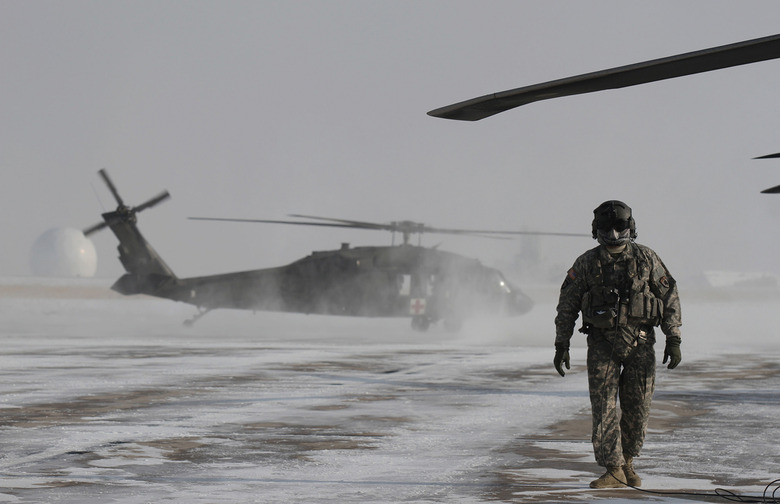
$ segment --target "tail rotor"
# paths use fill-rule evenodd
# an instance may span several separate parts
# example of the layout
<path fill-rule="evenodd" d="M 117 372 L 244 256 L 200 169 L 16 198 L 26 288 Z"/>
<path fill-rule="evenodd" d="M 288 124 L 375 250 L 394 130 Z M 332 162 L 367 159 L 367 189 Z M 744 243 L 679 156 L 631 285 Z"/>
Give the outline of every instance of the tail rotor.
<path fill-rule="evenodd" d="M 115 220 L 119 219 L 123 221 L 135 223 L 136 219 L 135 215 L 139 212 L 152 207 L 171 197 L 168 191 L 164 191 L 141 204 L 134 207 L 130 207 L 126 206 L 105 169 L 102 169 L 98 172 L 117 202 L 118 205 L 116 211 L 103 214 L 104 221 L 83 230 L 84 235 L 88 236 L 106 227 Z"/>
<path fill-rule="evenodd" d="M 120 207 L 124 206 L 124 203 L 115 186 L 110 178 L 107 173 L 106 169 L 100 169 L 98 173 L 104 181 L 115 198 L 117 202 Z"/>

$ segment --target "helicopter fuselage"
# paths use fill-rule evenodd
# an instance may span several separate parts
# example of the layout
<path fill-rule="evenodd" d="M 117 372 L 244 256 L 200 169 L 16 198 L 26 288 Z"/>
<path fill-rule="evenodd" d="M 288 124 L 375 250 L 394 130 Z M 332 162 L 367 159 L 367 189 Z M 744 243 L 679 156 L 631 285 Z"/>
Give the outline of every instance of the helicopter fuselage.
<path fill-rule="evenodd" d="M 417 317 L 420 330 L 428 323 L 443 319 L 452 327 L 457 327 L 463 319 L 479 314 L 504 315 L 519 315 L 531 309 L 533 303 L 526 295 L 508 282 L 498 270 L 484 266 L 479 261 L 448 252 L 411 245 L 350 248 L 343 244 L 341 249 L 315 252 L 286 266 L 191 278 L 161 278 L 150 282 L 129 272 L 112 287 L 123 294 L 141 293 L 188 303 L 205 310 L 221 308 L 369 317 Z"/>

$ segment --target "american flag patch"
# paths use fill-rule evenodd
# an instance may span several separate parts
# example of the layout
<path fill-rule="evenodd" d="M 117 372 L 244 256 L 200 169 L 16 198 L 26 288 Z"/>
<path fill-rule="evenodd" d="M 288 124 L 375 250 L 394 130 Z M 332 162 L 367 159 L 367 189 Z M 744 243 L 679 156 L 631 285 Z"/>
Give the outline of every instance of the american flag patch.
<path fill-rule="evenodd" d="M 574 280 L 576 279 L 576 272 L 573 267 L 568 271 L 567 275 L 569 279 Z"/>

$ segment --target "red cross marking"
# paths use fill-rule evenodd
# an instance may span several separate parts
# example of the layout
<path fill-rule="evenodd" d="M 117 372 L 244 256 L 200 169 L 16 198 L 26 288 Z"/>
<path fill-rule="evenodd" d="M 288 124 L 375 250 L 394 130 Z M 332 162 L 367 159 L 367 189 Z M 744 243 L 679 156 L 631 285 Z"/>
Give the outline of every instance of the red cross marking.
<path fill-rule="evenodd" d="M 426 303 L 424 298 L 412 298 L 410 301 L 410 313 L 413 315 L 419 315 L 425 313 L 425 307 Z"/>

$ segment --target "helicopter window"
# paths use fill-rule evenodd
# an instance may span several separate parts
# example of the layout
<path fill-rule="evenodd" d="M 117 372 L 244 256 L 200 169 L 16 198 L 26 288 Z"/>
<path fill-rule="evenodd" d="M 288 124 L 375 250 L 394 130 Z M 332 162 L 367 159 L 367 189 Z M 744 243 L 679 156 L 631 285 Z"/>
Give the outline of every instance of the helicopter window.
<path fill-rule="evenodd" d="M 495 276 L 499 286 L 502 291 L 508 294 L 512 292 L 510 285 L 500 273 L 496 272 Z"/>
<path fill-rule="evenodd" d="M 485 279 L 485 283 L 483 284 L 483 288 L 490 292 L 494 292 L 497 290 L 507 294 L 512 292 L 510 285 L 500 273 L 496 271 L 492 271 Z"/>
<path fill-rule="evenodd" d="M 335 255 L 333 256 L 328 256 L 317 259 L 315 263 L 318 270 L 324 273 L 326 272 L 345 273 L 355 271 L 358 269 L 358 264 L 356 261 Z"/>
<path fill-rule="evenodd" d="M 399 289 L 399 294 L 403 296 L 408 296 L 411 292 L 411 275 L 405 274 L 400 276 L 402 280 Z"/>

